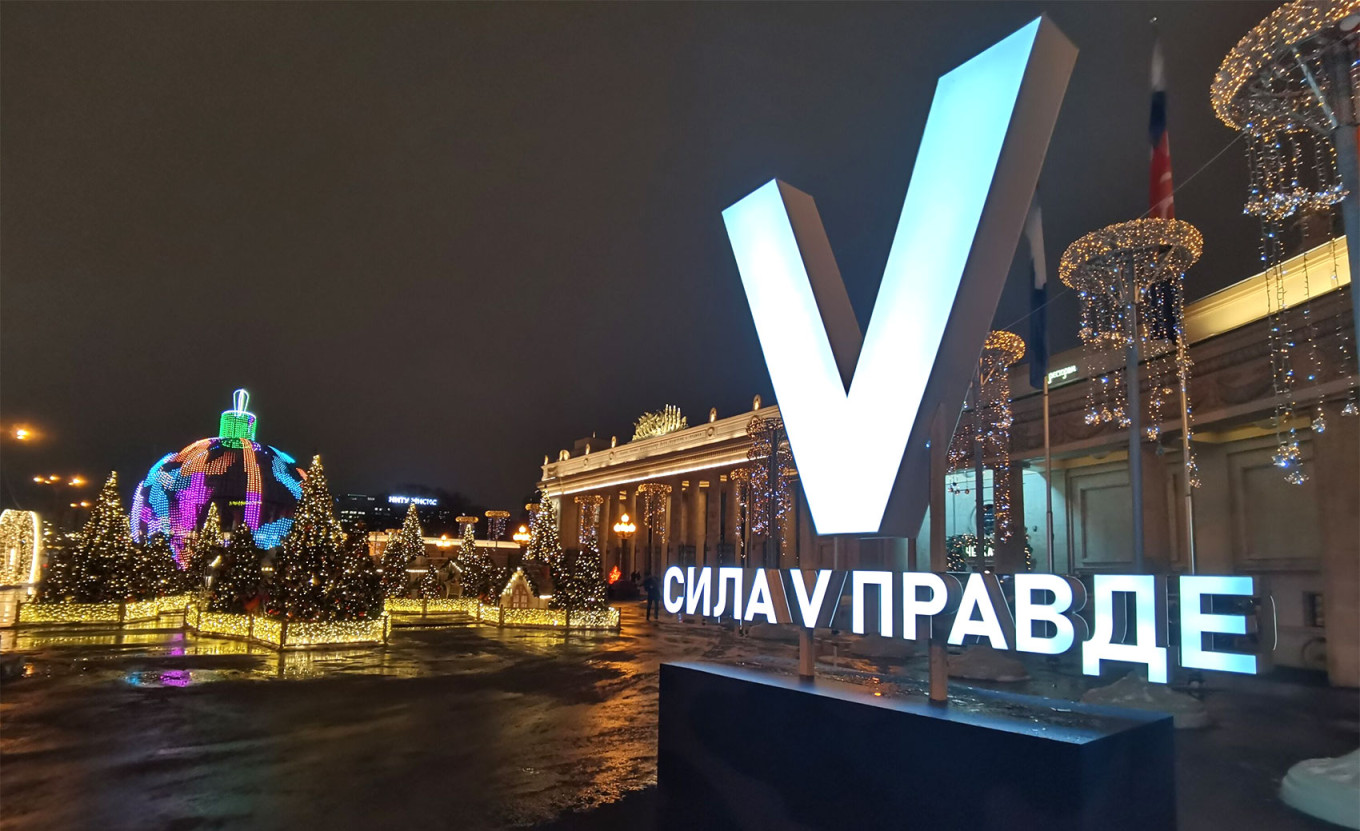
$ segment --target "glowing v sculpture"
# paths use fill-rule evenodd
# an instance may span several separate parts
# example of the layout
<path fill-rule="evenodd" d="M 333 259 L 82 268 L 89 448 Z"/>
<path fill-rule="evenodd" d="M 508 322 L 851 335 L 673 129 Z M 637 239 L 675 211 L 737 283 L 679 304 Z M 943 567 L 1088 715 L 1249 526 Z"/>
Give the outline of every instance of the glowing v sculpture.
<path fill-rule="evenodd" d="M 819 534 L 876 533 L 915 536 L 928 503 L 928 437 L 937 412 L 944 421 L 940 441 L 947 444 L 992 319 L 1021 230 L 1077 50 L 1042 16 L 939 79 L 872 317 L 863 339 L 812 198 L 780 181 L 771 181 L 722 213 L 809 505 Z"/>

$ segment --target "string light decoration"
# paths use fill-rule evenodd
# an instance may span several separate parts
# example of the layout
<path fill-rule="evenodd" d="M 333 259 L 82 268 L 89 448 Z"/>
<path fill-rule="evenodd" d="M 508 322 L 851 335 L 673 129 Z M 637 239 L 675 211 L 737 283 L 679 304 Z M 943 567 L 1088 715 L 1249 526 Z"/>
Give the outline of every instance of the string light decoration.
<path fill-rule="evenodd" d="M 510 512 L 502 510 L 488 510 L 484 513 L 488 520 L 488 538 L 494 542 L 498 542 L 504 535 L 510 515 Z"/>
<path fill-rule="evenodd" d="M 994 567 L 993 557 L 994 551 L 992 538 L 984 538 L 980 547 L 976 535 L 967 533 L 948 537 L 946 541 L 946 567 L 949 572 L 964 572 Z M 1025 567 L 1027 571 L 1033 571 L 1033 550 L 1026 538 L 1024 549 Z"/>
<path fill-rule="evenodd" d="M 607 607 L 607 587 L 604 580 L 598 536 L 600 514 L 603 497 L 597 494 L 576 496 L 575 503 L 579 506 L 578 537 L 580 549 L 560 575 L 554 574 L 554 589 L 549 608 L 577 611 L 600 611 Z"/>
<path fill-rule="evenodd" d="M 132 588 L 132 596 L 144 598 L 159 597 L 178 594 L 192 588 L 186 585 L 185 574 L 179 567 L 167 538 L 161 534 L 154 534 L 141 546 L 134 545 L 134 554 L 131 560 L 128 582 Z"/>
<path fill-rule="evenodd" d="M 551 571 L 560 569 L 563 552 L 561 545 L 559 523 L 555 504 L 546 492 L 541 492 L 540 499 L 531 514 L 530 540 L 523 558 L 525 563 L 543 564 Z"/>
<path fill-rule="evenodd" d="M 206 604 L 207 608 L 213 611 L 239 613 L 253 611 L 258 604 L 264 578 L 262 567 L 262 552 L 256 547 L 249 527 L 244 524 L 234 531 L 224 553 L 223 561 L 211 585 Z"/>
<path fill-rule="evenodd" d="M 474 597 L 489 598 L 495 595 L 503 584 L 500 571 L 488 553 L 476 545 L 475 536 L 475 528 L 478 518 L 469 516 L 463 516 L 456 519 L 462 527 L 462 539 L 455 563 L 461 574 L 461 584 L 464 591 Z"/>
<path fill-rule="evenodd" d="M 796 471 L 786 431 L 782 419 L 753 416 L 747 426 L 747 434 L 750 440 L 747 458 L 750 463 L 746 468 L 746 511 L 750 534 L 765 537 L 773 542 L 774 557 L 782 556 L 787 541 L 781 531 L 794 508 L 794 490 L 791 483 Z M 778 562 L 767 562 L 766 567 L 777 567 Z"/>
<path fill-rule="evenodd" d="M 302 471 L 291 456 L 278 449 L 255 441 L 257 423 L 255 415 L 246 410 L 249 398 L 245 390 L 236 390 L 233 407 L 221 414 L 218 437 L 196 441 L 177 453 L 167 454 L 154 464 L 135 492 L 132 509 L 133 539 L 142 543 L 154 533 L 165 533 L 182 564 L 186 561 L 183 554 L 194 531 L 204 523 L 209 504 L 215 505 L 229 528 L 248 524 L 259 546 L 267 549 L 277 547 L 291 526 L 294 507 L 301 494 Z"/>
<path fill-rule="evenodd" d="M 185 617 L 186 626 L 194 633 L 243 640 L 282 650 L 350 645 L 378 645 L 386 642 L 390 633 L 390 617 L 385 613 L 366 620 L 333 620 L 317 621 L 281 620 L 262 615 L 215 612 L 205 609 L 197 604 L 190 604 Z"/>
<path fill-rule="evenodd" d="M 663 551 L 667 544 L 667 515 L 672 487 L 668 484 L 656 482 L 646 482 L 639 485 L 635 494 L 643 498 L 643 524 L 648 530 L 648 567 L 650 569 L 655 537 L 659 536 Z"/>
<path fill-rule="evenodd" d="M 1300 296 L 1286 295 L 1285 262 L 1298 247 L 1309 248 L 1308 227 L 1321 228 L 1328 236 L 1325 255 L 1311 264 L 1330 273 L 1330 287 L 1336 286 L 1338 265 L 1334 236 L 1336 206 L 1348 194 L 1338 174 L 1335 136 L 1356 129 L 1343 121 L 1356 111 L 1357 71 L 1354 16 L 1360 15 L 1360 0 L 1296 0 L 1280 7 L 1245 35 L 1225 57 L 1210 87 L 1210 98 L 1216 115 L 1225 125 L 1240 132 L 1245 140 L 1251 179 L 1244 212 L 1259 219 L 1261 264 L 1266 276 L 1268 337 L 1275 407 L 1276 450 L 1273 461 L 1290 484 L 1303 484 L 1309 477 L 1302 464 L 1299 409 L 1312 407 L 1310 429 L 1319 434 L 1327 429 L 1320 390 L 1312 402 L 1299 401 L 1299 384 L 1320 385 L 1324 378 L 1324 363 L 1311 314 L 1310 264 L 1306 253 Z M 1354 371 L 1354 345 L 1337 320 L 1334 375 L 1345 380 L 1346 399 L 1341 412 L 1347 417 L 1359 414 Z"/>
<path fill-rule="evenodd" d="M 88 520 L 74 546 L 60 554 L 49 567 L 47 576 L 40 587 L 40 602 L 102 603 L 144 598 L 133 597 L 131 567 L 134 561 L 134 544 L 131 537 L 129 521 L 120 506 L 117 485 L 117 473 L 109 474 Z"/>
<path fill-rule="evenodd" d="M 975 407 L 960 419 L 949 448 L 948 460 L 950 473 L 960 473 L 972 468 L 979 449 L 983 465 L 992 470 L 994 531 L 997 541 L 1009 540 L 1012 534 L 1010 495 L 1010 429 L 1013 422 L 1008 368 L 1025 355 L 1025 346 L 1022 337 L 1006 331 L 992 331 L 986 339 L 979 361 L 979 369 L 976 381 L 978 392 Z M 950 482 L 951 491 L 969 493 L 969 489 Z"/>
<path fill-rule="evenodd" d="M 423 556 L 425 552 L 422 528 L 416 507 L 413 503 L 409 507 L 401 528 L 398 533 L 390 537 L 383 551 L 381 570 L 382 590 L 385 598 L 402 597 L 406 595 L 409 587 L 408 569 L 417 557 Z"/>
<path fill-rule="evenodd" d="M 282 547 L 273 564 L 268 613 L 277 618 L 293 621 L 315 621 L 336 619 L 346 612 L 335 603 L 342 575 L 340 565 L 344 540 L 343 531 L 333 512 L 334 501 L 331 495 L 320 456 L 315 456 L 307 472 L 291 529 L 283 539 Z"/>
<path fill-rule="evenodd" d="M 203 591 L 208 577 L 212 574 L 215 565 L 224 554 L 223 535 L 216 505 L 210 502 L 202 527 L 192 536 L 185 558 L 185 585 L 191 591 Z"/>
<path fill-rule="evenodd" d="M 43 545 L 41 521 L 37 512 L 11 509 L 4 509 L 0 514 L 0 585 L 15 585 L 38 582 Z"/>
<path fill-rule="evenodd" d="M 663 435 L 688 428 L 687 418 L 682 415 L 680 409 L 674 405 L 667 404 L 661 410 L 643 413 L 635 423 L 634 441 Z"/>
<path fill-rule="evenodd" d="M 1132 345 L 1145 365 L 1149 383 L 1142 439 L 1153 442 L 1160 438 L 1164 419 L 1178 392 L 1186 404 L 1188 424 L 1193 425 L 1189 388 L 1191 361 L 1184 329 L 1184 272 L 1199 259 L 1203 249 L 1202 234 L 1191 224 L 1175 219 L 1147 218 L 1111 225 L 1083 236 L 1068 247 L 1059 262 L 1059 280 L 1077 291 L 1081 308 L 1080 331 L 1088 377 L 1085 420 L 1088 425 L 1113 424 L 1126 429 L 1132 422 L 1127 403 L 1126 353 Z M 1186 481 L 1194 488 L 1201 484 L 1193 451 L 1186 456 Z"/>
<path fill-rule="evenodd" d="M 729 479 L 733 486 L 735 514 L 735 542 L 737 550 L 737 561 L 744 568 L 747 564 L 748 551 L 746 543 L 750 532 L 751 494 L 751 484 L 752 472 L 749 467 L 738 467 L 729 472 Z"/>

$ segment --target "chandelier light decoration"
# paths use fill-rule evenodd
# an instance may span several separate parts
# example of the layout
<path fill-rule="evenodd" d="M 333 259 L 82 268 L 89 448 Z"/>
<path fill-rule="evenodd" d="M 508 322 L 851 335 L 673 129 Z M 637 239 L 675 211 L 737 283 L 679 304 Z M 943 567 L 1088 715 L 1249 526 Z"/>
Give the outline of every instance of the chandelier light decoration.
<path fill-rule="evenodd" d="M 1058 269 L 1061 281 L 1078 292 L 1081 311 L 1079 332 L 1089 379 L 1085 420 L 1088 425 L 1113 424 L 1126 429 L 1133 421 L 1128 406 L 1127 356 L 1131 346 L 1146 365 L 1149 385 L 1142 425 L 1143 439 L 1156 442 L 1161 436 L 1162 426 L 1179 394 L 1183 397 L 1190 425 L 1189 381 L 1191 364 L 1184 329 L 1184 272 L 1202 255 L 1202 234 L 1189 223 L 1173 219 L 1147 218 L 1111 225 L 1081 237 L 1065 250 Z M 1186 453 L 1186 480 L 1192 488 L 1200 485 L 1193 453 Z"/>
<path fill-rule="evenodd" d="M 749 482 L 747 499 L 750 516 L 750 531 L 754 534 L 770 537 L 777 533 L 793 509 L 795 495 L 790 482 L 796 473 L 786 432 L 781 419 L 753 416 L 747 427 L 747 434 L 751 441 L 747 454 Z M 776 528 L 770 527 L 772 513 Z M 781 551 L 784 542 L 781 537 Z"/>
<path fill-rule="evenodd" d="M 503 537 L 510 516 L 510 512 L 502 510 L 489 510 L 484 513 L 488 520 L 488 537 L 493 541 L 498 541 Z"/>
<path fill-rule="evenodd" d="M 574 500 L 579 507 L 578 512 L 578 540 L 582 550 L 598 551 L 598 534 L 601 508 L 603 501 L 603 496 L 596 494 L 576 496 Z"/>
<path fill-rule="evenodd" d="M 1319 434 L 1326 430 L 1320 389 L 1313 401 L 1299 402 L 1299 385 L 1320 386 L 1326 379 L 1309 302 L 1316 288 L 1309 279 L 1314 267 L 1329 276 L 1327 288 L 1336 288 L 1338 259 L 1334 238 L 1336 206 L 1348 195 L 1338 173 L 1336 136 L 1355 130 L 1357 75 L 1356 24 L 1360 22 L 1360 0 L 1296 0 L 1280 7 L 1243 37 L 1224 58 L 1210 88 L 1211 103 L 1220 121 L 1241 132 L 1246 144 L 1251 179 L 1244 211 L 1260 223 L 1260 258 L 1265 274 L 1277 446 L 1274 461 L 1292 485 L 1307 482 L 1299 446 L 1299 409 L 1312 406 L 1311 429 Z M 1294 227 L 1306 228 L 1311 214 L 1313 226 L 1326 230 L 1328 241 L 1321 256 L 1310 263 L 1305 255 L 1302 279 L 1291 296 L 1286 290 L 1285 264 L 1293 250 L 1308 247 L 1308 240 L 1291 234 Z M 1346 379 L 1347 399 L 1341 412 L 1349 417 L 1358 414 L 1353 364 L 1354 351 L 1337 316 L 1334 376 Z M 1343 136 L 1348 146 L 1355 147 L 1350 135 Z"/>
<path fill-rule="evenodd" d="M 991 331 L 979 359 L 978 392 L 976 403 L 971 413 L 960 420 L 949 449 L 949 466 L 951 474 L 963 472 L 972 468 L 980 444 L 982 463 L 993 471 L 993 512 L 996 541 L 1006 541 L 1012 536 L 1010 493 L 1010 429 L 1013 422 L 1008 368 L 1025 356 L 1024 339 L 1008 331 Z M 950 488 L 953 492 L 968 493 L 970 489 L 951 483 Z"/>
<path fill-rule="evenodd" d="M 636 492 L 643 500 L 643 524 L 652 532 L 659 535 L 662 547 L 666 546 L 667 536 L 667 525 L 666 518 L 669 499 L 672 489 L 669 484 L 654 482 L 647 482 L 639 485 Z"/>

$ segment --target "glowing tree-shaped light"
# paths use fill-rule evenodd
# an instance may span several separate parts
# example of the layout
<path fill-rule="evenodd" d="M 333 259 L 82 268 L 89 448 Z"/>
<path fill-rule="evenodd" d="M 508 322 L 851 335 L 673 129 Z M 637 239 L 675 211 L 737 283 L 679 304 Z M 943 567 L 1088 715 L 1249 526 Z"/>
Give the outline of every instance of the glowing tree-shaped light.
<path fill-rule="evenodd" d="M 576 497 L 575 502 L 579 507 L 578 537 L 581 548 L 561 575 L 555 577 L 554 591 L 550 607 L 575 611 L 579 610 L 598 611 L 607 606 L 607 589 L 602 572 L 598 535 L 600 511 L 603 497 L 594 494 Z"/>
<path fill-rule="evenodd" d="M 1010 505 L 1010 429 L 1013 422 L 1008 368 L 1025 355 L 1024 341 L 1020 336 L 1004 331 L 994 331 L 989 334 L 979 359 L 978 392 L 974 409 L 958 422 L 949 451 L 950 473 L 957 473 L 973 468 L 975 458 L 980 455 L 982 464 L 992 470 L 994 533 L 998 541 L 1008 540 L 1013 532 Z"/>
<path fill-rule="evenodd" d="M 1280 7 L 1245 35 L 1224 58 L 1209 91 L 1216 116 L 1229 127 L 1243 133 L 1252 180 L 1244 211 L 1260 221 L 1260 259 L 1265 272 L 1277 449 L 1274 460 L 1291 484 L 1306 482 L 1299 445 L 1299 408 L 1312 407 L 1311 430 L 1321 433 L 1327 428 L 1320 389 L 1311 401 L 1300 401 L 1300 386 L 1321 386 L 1327 374 L 1346 380 L 1347 396 L 1342 415 L 1355 416 L 1358 412 L 1354 378 L 1354 346 L 1337 316 L 1332 370 L 1325 371 L 1309 300 L 1337 285 L 1338 254 L 1333 235 L 1336 205 L 1344 204 L 1347 221 L 1351 274 L 1360 274 L 1360 240 L 1356 236 L 1360 163 L 1357 159 L 1357 26 L 1360 22 L 1360 0 L 1295 0 Z M 1326 234 L 1325 244 L 1305 254 L 1301 283 L 1288 293 L 1284 263 L 1300 250 L 1313 246 L 1307 229 L 1311 226 Z M 1360 300 L 1352 294 L 1353 317 L 1360 322 Z"/>
<path fill-rule="evenodd" d="M 526 564 L 537 563 L 548 567 L 550 572 L 560 569 L 563 554 L 560 538 L 559 522 L 555 504 L 545 491 L 543 492 L 531 512 L 532 519 L 530 531 L 531 537 L 523 558 Z"/>
<path fill-rule="evenodd" d="M 381 572 L 384 597 L 397 598 L 406 596 L 409 579 L 408 569 L 417 557 L 425 554 L 423 532 L 416 507 L 413 503 L 409 507 L 401 529 L 390 538 L 383 552 Z"/>
<path fill-rule="evenodd" d="M 281 551 L 275 559 L 271 584 L 270 613 L 283 618 L 306 621 L 329 619 L 337 614 L 334 601 L 344 535 L 341 527 L 333 512 L 334 505 L 320 457 L 315 456 L 308 470 L 292 527 L 284 538 Z"/>
<path fill-rule="evenodd" d="M 1146 412 L 1139 414 L 1143 440 L 1156 441 L 1178 390 L 1189 410 L 1190 357 L 1184 331 L 1184 272 L 1199 258 L 1203 247 L 1202 235 L 1191 224 L 1175 219 L 1148 218 L 1111 225 L 1086 235 L 1071 244 L 1060 259 L 1059 276 L 1063 283 L 1078 291 L 1081 310 L 1080 332 L 1089 379 L 1085 421 L 1091 425 L 1110 423 L 1127 428 L 1132 422 L 1128 382 L 1138 384 L 1138 378 L 1126 379 L 1130 356 L 1146 363 L 1149 382 Z M 1195 488 L 1199 481 L 1192 453 L 1186 453 L 1186 480 Z"/>
<path fill-rule="evenodd" d="M 119 602 L 132 598 L 131 567 L 135 555 L 128 516 L 122 511 L 118 494 L 116 473 L 110 473 L 86 524 L 73 548 L 64 552 L 50 567 L 42 588 L 41 599 L 45 602 L 76 602 L 80 603 Z"/>
<path fill-rule="evenodd" d="M 456 519 L 462 527 L 462 537 L 459 551 L 455 563 L 461 574 L 461 581 L 465 594 L 478 597 L 488 598 L 498 593 L 502 586 L 499 571 L 488 553 L 475 544 L 475 528 L 478 518 L 470 516 L 461 516 Z"/>

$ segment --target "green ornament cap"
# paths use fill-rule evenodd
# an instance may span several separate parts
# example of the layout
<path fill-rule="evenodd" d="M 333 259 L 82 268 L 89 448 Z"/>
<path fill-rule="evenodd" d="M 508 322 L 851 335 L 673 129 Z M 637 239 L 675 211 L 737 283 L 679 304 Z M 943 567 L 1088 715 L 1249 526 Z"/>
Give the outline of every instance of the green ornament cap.
<path fill-rule="evenodd" d="M 245 389 L 237 389 L 233 396 L 233 408 L 222 412 L 219 424 L 219 437 L 225 439 L 244 439 L 254 441 L 256 433 L 256 416 L 247 410 L 249 395 Z"/>

